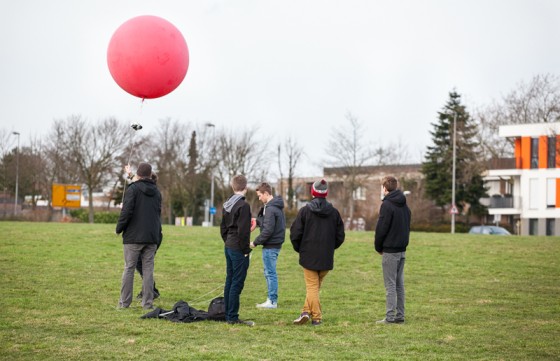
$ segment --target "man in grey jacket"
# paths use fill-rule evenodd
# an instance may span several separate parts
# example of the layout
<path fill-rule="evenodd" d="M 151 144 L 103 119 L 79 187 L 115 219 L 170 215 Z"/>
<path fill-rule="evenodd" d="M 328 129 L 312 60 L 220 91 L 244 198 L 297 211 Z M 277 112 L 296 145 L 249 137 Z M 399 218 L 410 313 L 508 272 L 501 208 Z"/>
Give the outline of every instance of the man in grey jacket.
<path fill-rule="evenodd" d="M 262 256 L 264 271 L 264 275 L 267 283 L 268 293 L 267 300 L 263 303 L 255 305 L 257 308 L 272 309 L 276 309 L 278 300 L 278 280 L 276 268 L 277 260 L 283 243 L 285 239 L 285 231 L 286 225 L 284 211 L 283 213 L 284 203 L 281 196 L 273 196 L 271 187 L 268 183 L 262 182 L 256 189 L 259 200 L 264 203 L 264 207 L 260 211 L 257 217 L 256 222 L 260 229 L 260 234 L 251 244 L 252 249 L 259 245 L 263 245 Z"/>

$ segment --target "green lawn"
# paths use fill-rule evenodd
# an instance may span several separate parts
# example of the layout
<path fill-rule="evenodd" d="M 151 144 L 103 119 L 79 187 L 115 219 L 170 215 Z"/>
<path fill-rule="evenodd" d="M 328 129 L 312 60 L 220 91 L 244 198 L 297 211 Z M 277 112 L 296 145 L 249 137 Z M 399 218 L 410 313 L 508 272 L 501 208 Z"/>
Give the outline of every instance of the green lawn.
<path fill-rule="evenodd" d="M 336 252 L 335 269 L 325 279 L 321 296 L 325 323 L 319 327 L 291 325 L 291 321 L 298 316 L 305 294 L 303 275 L 288 240 L 279 258 L 280 301 L 278 310 L 257 310 L 254 305 L 267 299 L 259 248 L 255 251 L 241 300 L 241 317 L 254 320 L 257 325 L 252 328 L 208 321 L 188 324 L 177 324 L 162 320 L 143 320 L 138 318 L 145 313 L 136 301 L 131 309 L 117 310 L 123 262 L 121 238 L 114 235 L 114 225 L 0 222 L 0 277 L 2 288 L 0 299 L 0 360 L 341 360 L 559 360 L 560 350 L 560 237 L 503 237 L 418 233 L 412 234 L 406 263 L 407 316 L 405 325 L 376 325 L 375 321 L 384 317 L 384 293 L 379 256 L 372 251 L 372 232 L 349 232 L 345 244 Z M 164 240 L 156 258 L 156 281 L 163 296 L 154 304 L 168 310 L 179 300 L 185 300 L 195 308 L 206 309 L 211 298 L 220 294 L 225 274 L 223 245 L 217 228 L 164 226 Z M 140 288 L 139 276 L 135 278 L 135 294 Z"/>

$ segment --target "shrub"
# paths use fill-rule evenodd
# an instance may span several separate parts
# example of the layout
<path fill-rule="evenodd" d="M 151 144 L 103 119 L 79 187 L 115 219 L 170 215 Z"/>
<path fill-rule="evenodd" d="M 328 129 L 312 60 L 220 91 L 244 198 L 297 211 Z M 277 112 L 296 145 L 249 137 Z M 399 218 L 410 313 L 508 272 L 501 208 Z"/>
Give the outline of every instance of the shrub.
<path fill-rule="evenodd" d="M 120 213 L 118 212 L 101 211 L 94 213 L 94 223 L 103 224 L 101 223 L 109 224 L 113 223 L 117 223 Z M 80 209 L 71 210 L 70 214 L 72 218 L 84 223 L 89 222 L 89 211 L 85 208 L 78 208 Z"/>

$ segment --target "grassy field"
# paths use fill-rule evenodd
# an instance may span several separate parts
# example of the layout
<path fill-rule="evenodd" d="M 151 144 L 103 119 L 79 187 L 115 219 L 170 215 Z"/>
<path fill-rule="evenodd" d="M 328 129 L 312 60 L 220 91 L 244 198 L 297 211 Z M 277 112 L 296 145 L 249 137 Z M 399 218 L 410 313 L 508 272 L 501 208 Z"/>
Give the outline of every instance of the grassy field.
<path fill-rule="evenodd" d="M 254 328 L 207 321 L 187 324 L 177 324 L 162 320 L 143 320 L 138 318 L 145 313 L 136 301 L 130 309 L 117 310 L 123 262 L 121 238 L 114 235 L 114 225 L 0 222 L 0 360 L 435 360 L 559 360 L 560 353 L 560 239 L 552 237 L 503 237 L 417 233 L 411 236 L 406 265 L 407 316 L 405 325 L 376 325 L 375 321 L 384 317 L 384 293 L 379 256 L 372 251 L 372 232 L 348 233 L 346 243 L 336 252 L 335 269 L 326 277 L 321 295 L 325 323 L 319 327 L 291 325 L 291 321 L 299 314 L 305 292 L 302 273 L 288 240 L 279 258 L 280 306 L 278 310 L 257 310 L 254 305 L 267 299 L 260 248 L 255 251 L 241 300 L 240 317 L 256 321 Z M 157 254 L 155 277 L 162 295 L 155 305 L 168 310 L 179 300 L 185 300 L 195 308 L 206 309 L 211 298 L 220 294 L 225 274 L 223 244 L 216 228 L 164 226 L 164 243 Z M 139 276 L 135 278 L 135 294 L 140 288 Z"/>

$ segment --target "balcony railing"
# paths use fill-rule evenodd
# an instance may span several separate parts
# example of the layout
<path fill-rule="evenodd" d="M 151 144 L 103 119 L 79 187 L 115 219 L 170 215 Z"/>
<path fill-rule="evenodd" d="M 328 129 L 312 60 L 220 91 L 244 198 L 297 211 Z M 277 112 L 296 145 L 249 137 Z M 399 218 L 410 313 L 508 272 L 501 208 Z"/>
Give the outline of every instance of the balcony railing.
<path fill-rule="evenodd" d="M 520 208 L 520 201 L 519 197 L 505 196 L 491 196 L 493 197 L 485 198 L 481 199 L 481 204 L 485 205 L 489 208 Z"/>

